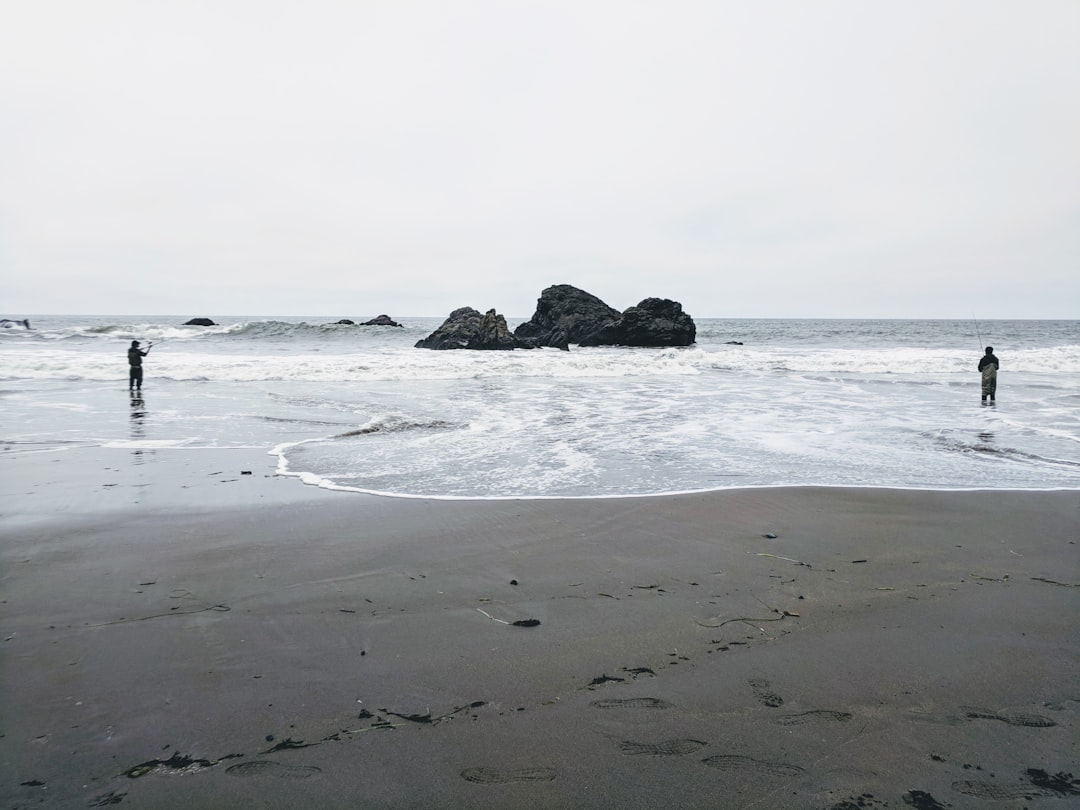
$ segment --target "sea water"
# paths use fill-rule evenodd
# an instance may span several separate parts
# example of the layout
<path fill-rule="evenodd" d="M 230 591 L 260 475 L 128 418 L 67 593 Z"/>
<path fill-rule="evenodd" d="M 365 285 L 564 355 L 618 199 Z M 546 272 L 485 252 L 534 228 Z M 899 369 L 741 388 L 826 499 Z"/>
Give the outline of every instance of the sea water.
<path fill-rule="evenodd" d="M 471 498 L 629 496 L 738 487 L 832 485 L 954 489 L 985 488 L 1080 488 L 1080 325 L 1075 321 L 697 319 L 698 341 L 691 347 L 652 349 L 611 347 L 501 351 L 429 351 L 413 345 L 440 325 L 442 318 L 397 318 L 403 328 L 341 325 L 326 317 L 215 317 L 218 327 L 183 326 L 184 317 L 29 316 L 32 329 L 0 329 L 0 400 L 3 404 L 3 453 L 58 452 L 90 445 L 126 453 L 142 448 L 159 452 L 206 447 L 255 447 L 277 457 L 277 470 L 316 486 L 404 496 Z M 997 403 L 983 406 L 976 364 L 989 343 L 1001 361 Z M 127 390 L 126 351 L 131 340 L 156 343 L 145 361 L 144 392 L 134 397 Z"/>

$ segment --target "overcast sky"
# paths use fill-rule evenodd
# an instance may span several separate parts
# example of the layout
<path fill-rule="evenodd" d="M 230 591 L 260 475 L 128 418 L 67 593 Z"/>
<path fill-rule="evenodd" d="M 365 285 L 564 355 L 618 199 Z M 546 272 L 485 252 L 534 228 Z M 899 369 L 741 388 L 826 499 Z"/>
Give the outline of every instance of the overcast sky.
<path fill-rule="evenodd" d="M 1080 7 L 1076 0 L 827 1 L 435 0 L 0 0 L 0 317 L 40 313 L 225 315 L 445 315 L 460 305 L 528 317 L 542 288 L 560 282 L 582 287 L 621 310 L 650 295 L 678 300 L 694 317 L 1080 317 Z"/>

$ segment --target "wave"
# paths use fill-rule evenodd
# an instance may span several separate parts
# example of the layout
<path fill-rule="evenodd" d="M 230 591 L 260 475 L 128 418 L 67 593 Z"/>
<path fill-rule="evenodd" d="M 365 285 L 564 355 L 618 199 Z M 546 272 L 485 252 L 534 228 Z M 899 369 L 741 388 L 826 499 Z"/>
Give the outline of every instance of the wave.
<path fill-rule="evenodd" d="M 960 438 L 941 432 L 925 435 L 933 440 L 935 444 L 946 451 L 955 453 L 981 455 L 1007 461 L 1014 461 L 1020 463 L 1047 466 L 1070 471 L 1080 471 L 1080 461 L 1051 457 L 1011 447 L 1000 446 L 993 443 L 994 438 L 992 434 L 978 434 L 975 440 Z"/>
<path fill-rule="evenodd" d="M 404 334 L 407 330 L 392 327 L 343 325 L 332 322 L 320 323 L 294 322 L 275 320 L 235 321 L 208 326 L 190 326 L 180 323 L 165 323 L 145 321 L 120 321 L 104 323 L 71 323 L 58 328 L 49 328 L 47 323 L 32 330 L 4 330 L 3 338 L 13 338 L 18 331 L 20 339 L 38 342 L 122 340 L 194 342 L 200 343 L 243 340 L 247 341 L 320 340 L 355 337 L 359 334 Z"/>
<path fill-rule="evenodd" d="M 31 331 L 23 331 L 23 339 L 32 343 L 66 343 L 101 344 L 105 342 L 119 344 L 132 340 L 138 340 L 142 343 L 172 341 L 199 341 L 220 335 L 228 327 L 190 327 L 179 325 L 143 322 L 101 324 L 76 324 L 59 328 L 36 328 Z"/>
<path fill-rule="evenodd" d="M 269 339 L 294 338 L 299 339 L 332 337 L 338 335 L 356 335 L 355 326 L 327 323 L 289 322 L 271 320 L 267 321 L 257 321 L 235 324 L 220 333 L 226 339 Z M 364 327 L 367 329 L 376 327 Z"/>
<path fill-rule="evenodd" d="M 341 427 L 343 423 L 327 421 L 298 418 L 267 416 L 268 415 L 261 415 L 254 418 L 267 423 L 278 424 L 321 426 Z"/>
<path fill-rule="evenodd" d="M 335 435 L 333 439 L 351 438 L 373 434 L 400 433 L 410 431 L 426 431 L 455 429 L 463 426 L 448 421 L 435 419 L 427 420 L 418 420 L 399 415 L 392 414 L 374 417 L 361 427 Z"/>
<path fill-rule="evenodd" d="M 206 350 L 176 340 L 156 349 L 146 362 L 147 376 L 178 381 L 252 382 L 261 381 L 359 382 L 413 382 L 483 379 L 555 379 L 677 377 L 719 374 L 758 377 L 794 375 L 810 378 L 829 377 L 844 381 L 878 381 L 948 385 L 960 378 L 966 381 L 977 377 L 970 355 L 957 351 L 856 349 L 807 351 L 747 349 L 716 350 L 697 347 L 681 349 L 594 348 L 563 352 L 553 349 L 503 352 L 433 351 L 380 344 L 368 349 L 350 345 L 347 351 L 310 345 L 277 352 L 221 348 Z M 126 363 L 121 342 L 107 351 L 70 349 L 59 345 L 4 347 L 2 379 L 104 380 L 126 379 Z M 1064 392 L 1073 391 L 1080 362 L 1080 346 L 1015 352 L 1002 372 L 1001 383 L 1006 386 L 1010 374 L 1047 375 L 1024 383 L 1050 385 Z"/>
<path fill-rule="evenodd" d="M 827 348 L 801 349 L 795 348 L 771 349 L 734 347 L 724 350 L 701 350 L 710 356 L 709 365 L 717 370 L 806 373 L 848 373 L 915 376 L 933 374 L 975 373 L 977 358 L 970 352 L 952 349 L 920 348 Z M 1075 372 L 1080 366 L 1080 345 L 1031 349 L 1023 349 L 1010 353 L 1003 362 L 1002 375 L 1014 372 L 1054 374 Z"/>

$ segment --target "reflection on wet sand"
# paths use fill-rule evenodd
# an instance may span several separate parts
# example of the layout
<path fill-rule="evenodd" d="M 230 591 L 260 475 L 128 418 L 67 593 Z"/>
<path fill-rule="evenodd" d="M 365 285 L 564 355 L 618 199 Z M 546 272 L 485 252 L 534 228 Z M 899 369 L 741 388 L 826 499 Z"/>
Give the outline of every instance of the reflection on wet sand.
<path fill-rule="evenodd" d="M 139 443 L 146 436 L 146 425 L 145 420 L 148 412 L 141 392 L 132 392 L 130 400 L 130 437 L 133 442 Z M 137 465 L 145 463 L 147 459 L 143 458 L 144 454 L 152 455 L 154 451 L 136 446 L 133 452 L 133 462 Z"/>

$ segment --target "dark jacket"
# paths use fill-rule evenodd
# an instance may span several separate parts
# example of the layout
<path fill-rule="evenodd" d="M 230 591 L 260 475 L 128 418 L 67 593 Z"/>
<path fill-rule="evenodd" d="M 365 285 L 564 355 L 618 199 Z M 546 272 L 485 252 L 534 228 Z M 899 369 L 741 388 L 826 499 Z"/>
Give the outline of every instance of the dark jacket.
<path fill-rule="evenodd" d="M 128 349 L 128 361 L 130 366 L 137 367 L 141 367 L 142 358 L 148 354 L 149 349 L 144 351 L 134 347 Z"/>
<path fill-rule="evenodd" d="M 983 371 L 986 366 L 992 364 L 1000 369 L 1000 364 L 998 358 L 992 353 L 983 356 L 980 360 L 978 366 L 979 372 Z"/>

